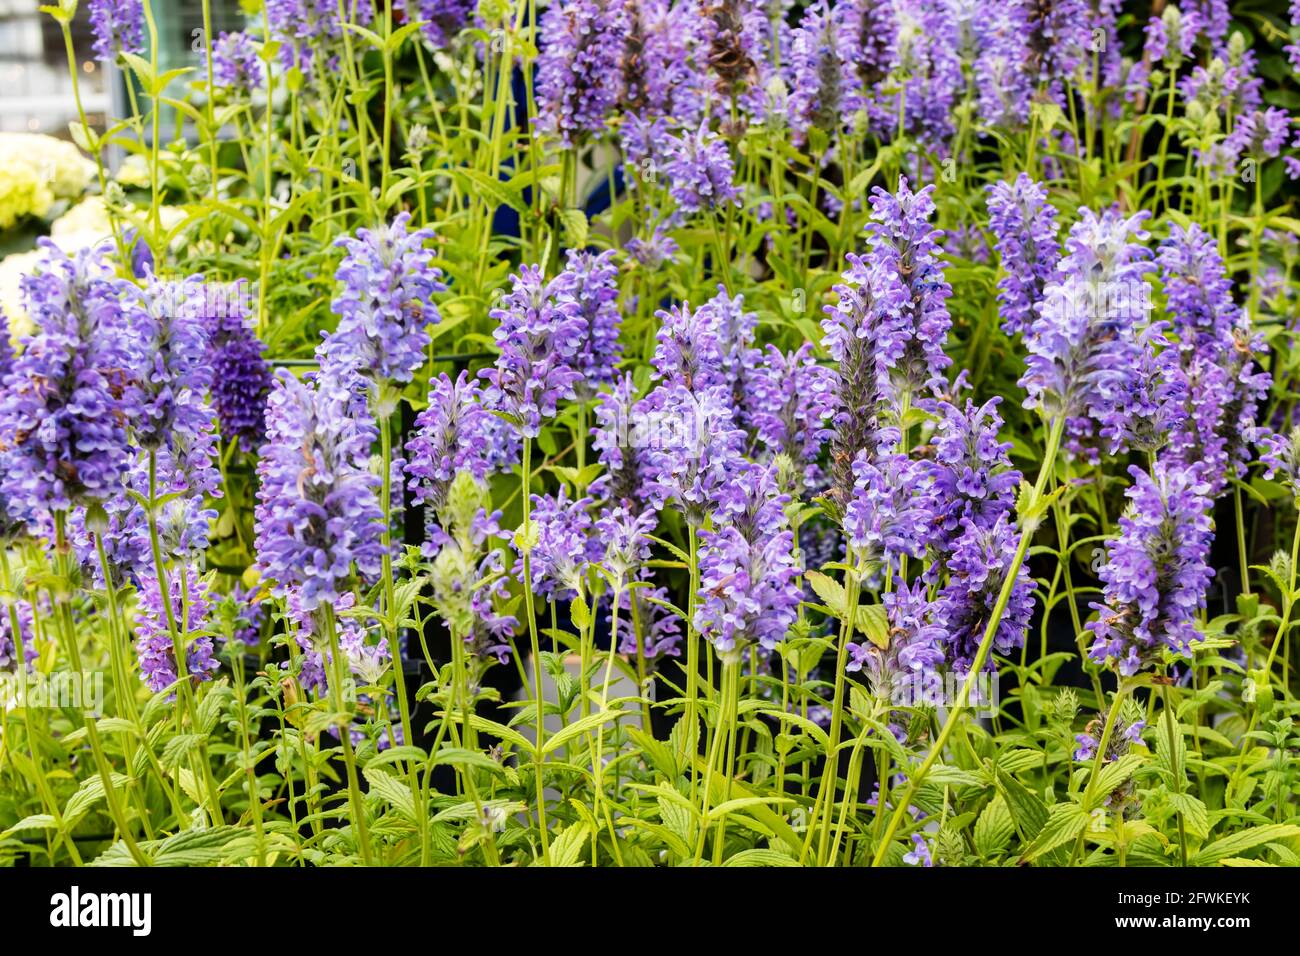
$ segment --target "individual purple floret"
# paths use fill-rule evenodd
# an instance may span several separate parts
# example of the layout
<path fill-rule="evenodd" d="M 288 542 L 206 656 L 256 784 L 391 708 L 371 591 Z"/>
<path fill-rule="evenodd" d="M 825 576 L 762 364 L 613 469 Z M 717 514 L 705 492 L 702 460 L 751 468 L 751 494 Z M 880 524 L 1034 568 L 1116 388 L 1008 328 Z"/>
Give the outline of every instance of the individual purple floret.
<path fill-rule="evenodd" d="M 769 650 L 782 640 L 797 616 L 802 596 L 798 581 L 801 572 L 793 552 L 793 534 L 789 529 L 784 509 L 789 497 L 775 494 L 771 471 L 750 464 L 737 469 L 721 492 L 721 507 L 715 517 L 716 529 L 700 532 L 700 586 L 694 623 L 699 632 L 723 655 L 736 655 L 754 642 Z"/>
<path fill-rule="evenodd" d="M 537 266 L 524 266 L 512 278 L 512 290 L 503 297 L 501 306 L 491 311 L 490 316 L 499 322 L 493 336 L 501 352 L 494 366 L 479 373 L 488 382 L 482 397 L 488 408 L 506 413 L 516 420 L 524 437 L 538 436 L 543 420 L 555 416 L 559 400 L 574 397 L 582 374 L 575 366 L 586 340 L 587 328 L 578 303 L 562 292 L 568 291 L 544 282 Z"/>
<path fill-rule="evenodd" d="M 211 679 L 219 664 L 213 656 L 213 643 L 210 635 L 197 633 L 206 629 L 211 595 L 196 567 L 188 565 L 181 573 L 175 568 L 168 581 L 170 616 L 186 650 L 186 672 L 192 684 Z M 160 692 L 178 680 L 175 648 L 162 589 L 157 578 L 147 573 L 141 576 L 139 588 L 139 604 L 136 616 L 136 650 L 144 680 L 151 691 Z"/>
<path fill-rule="evenodd" d="M 242 450 L 250 451 L 260 443 L 265 434 L 266 401 L 272 384 L 272 376 L 264 354 L 266 347 L 253 330 L 249 313 L 244 303 L 243 286 L 238 284 L 206 288 L 203 320 L 207 344 L 207 362 L 212 372 L 211 397 L 219 422 L 221 435 L 228 441 L 238 441 Z"/>
<path fill-rule="evenodd" d="M 687 215 L 702 211 L 721 211 L 728 205 L 741 206 L 740 192 L 734 183 L 734 166 L 726 141 L 709 131 L 707 119 L 693 132 L 688 130 L 680 136 L 670 136 L 666 142 L 664 175 L 668 181 L 670 193 L 677 204 L 679 212 Z"/>
<path fill-rule="evenodd" d="M 888 647 L 882 648 L 868 641 L 849 645 L 848 672 L 864 672 L 872 695 L 900 706 L 915 706 L 928 701 L 938 682 L 938 669 L 944 661 L 943 645 L 944 631 L 935 622 L 935 609 L 929 600 L 926 587 L 921 581 L 910 587 L 904 582 L 899 582 L 894 589 L 882 595 L 888 626 Z"/>
<path fill-rule="evenodd" d="M 479 383 L 462 370 L 454 382 L 445 372 L 432 380 L 426 408 L 415 419 L 416 432 L 406 444 L 407 459 L 405 474 L 409 476 L 414 502 L 436 511 L 442 506 L 450 483 L 459 471 L 467 471 L 479 480 L 514 462 L 518 455 L 517 442 L 506 424 L 482 405 Z"/>
<path fill-rule="evenodd" d="M 770 344 L 763 354 L 763 361 L 752 377 L 751 418 L 759 439 L 771 455 L 785 454 L 789 457 L 804 485 L 811 486 L 819 482 L 820 472 L 817 463 L 823 444 L 834 432 L 826 426 L 834 408 L 836 377 L 832 370 L 815 362 L 811 343 L 804 343 L 797 351 L 787 354 Z"/>
<path fill-rule="evenodd" d="M 264 67 L 251 38 L 244 32 L 223 32 L 212 47 L 213 81 L 216 86 L 243 93 L 258 89 L 263 85 Z"/>
<path fill-rule="evenodd" d="M 1017 535 L 1009 517 L 1003 514 L 991 527 L 980 527 L 969 519 L 963 519 L 961 534 L 957 537 L 945 562 L 949 579 L 939 593 L 937 619 L 945 631 L 946 657 L 959 674 L 969 673 L 1006 577 L 1006 573 L 1016 549 Z M 1022 564 L 993 638 L 991 649 L 1004 656 L 1022 644 L 1032 615 L 1034 583 L 1027 567 Z M 994 668 L 991 656 L 985 662 L 985 670 Z"/>
<path fill-rule="evenodd" d="M 369 471 L 368 462 L 377 431 L 371 420 L 352 415 L 353 393 L 349 383 L 323 374 L 307 384 L 286 371 L 280 372 L 268 402 L 267 436 L 258 465 L 260 484 L 256 513 L 257 562 L 262 575 L 270 580 L 272 593 L 281 598 L 290 590 L 296 592 L 305 611 L 315 610 L 321 602 L 335 603 L 345 591 L 354 566 L 361 574 L 376 575 L 380 569 L 382 512 L 378 499 L 380 478 Z"/>
<path fill-rule="evenodd" d="M 531 585 L 536 592 L 557 600 L 569 599 L 582 588 L 584 576 L 590 563 L 599 559 L 601 542 L 592 537 L 591 498 L 569 499 L 563 486 L 556 495 L 532 495 L 531 526 L 537 537 L 530 554 Z M 523 579 L 522 552 L 513 569 L 516 578 Z M 519 550 L 519 541 L 513 541 L 515 548 Z"/>
<path fill-rule="evenodd" d="M 1126 493 L 1131 502 L 1120 520 L 1120 533 L 1109 545 L 1107 562 L 1100 570 L 1105 603 L 1092 605 L 1100 614 L 1088 627 L 1096 637 L 1090 652 L 1091 659 L 1117 668 L 1120 674 L 1128 677 L 1153 664 L 1164 647 L 1180 655 L 1190 654 L 1190 642 L 1198 637 L 1196 613 L 1205 607 L 1206 590 L 1214 575 L 1207 562 L 1213 533 L 1206 494 L 1209 489 L 1193 469 L 1156 463 L 1150 474 L 1134 465 L 1129 470 L 1135 482 Z"/>
<path fill-rule="evenodd" d="M 871 577 L 885 567 L 898 571 L 902 556 L 922 557 L 936 530 L 940 502 L 935 493 L 932 471 L 925 463 L 914 461 L 901 454 L 887 454 L 871 457 L 864 453 L 859 455 L 853 466 L 855 481 L 853 492 L 843 517 L 843 526 L 853 560 Z"/>
<path fill-rule="evenodd" d="M 544 131 L 559 136 L 565 146 L 571 146 L 587 134 L 604 132 L 606 118 L 618 100 L 620 89 L 620 56 L 625 28 L 622 5 L 602 3 L 597 0 L 558 0 L 548 6 L 540 21 L 540 53 L 537 64 L 538 123 Z"/>
<path fill-rule="evenodd" d="M 1026 337 L 1029 354 L 1020 384 L 1029 392 L 1024 407 L 1040 409 L 1047 417 L 1066 416 L 1066 448 L 1091 460 L 1097 460 L 1097 431 L 1116 421 L 1115 398 L 1132 390 L 1139 361 L 1138 333 L 1150 306 L 1150 287 L 1144 275 L 1152 268 L 1141 224 L 1146 212 L 1127 218 L 1112 209 L 1099 216 L 1085 208 L 1066 241 L 1068 253 L 1058 265 L 1056 276 L 1046 289 L 1044 302 Z"/>
<path fill-rule="evenodd" d="M 71 260 L 47 239 L 41 239 L 42 259 L 35 272 L 23 277 L 21 285 L 26 310 L 37 329 L 14 362 L 0 399 L 0 448 L 6 449 L 4 474 L 0 481 L 0 492 L 10 500 L 11 507 L 36 516 L 103 499 L 115 492 L 132 458 L 127 442 L 127 423 L 139 418 L 135 343 L 122 302 L 122 283 L 114 278 L 100 251 L 87 248 Z"/>
<path fill-rule="evenodd" d="M 102 62 L 113 62 L 120 53 L 142 54 L 144 50 L 144 21 L 142 0 L 89 0 L 90 27 L 94 38 L 93 51 Z"/>
<path fill-rule="evenodd" d="M 612 249 L 599 254 L 569 249 L 567 269 L 554 280 L 553 287 L 578 303 L 579 315 L 585 326 L 584 341 L 574 361 L 574 367 L 582 376 L 576 387 L 578 397 L 586 401 L 594 396 L 601 385 L 612 383 L 622 355 L 619 332 L 622 317 L 618 303 L 618 271 Z"/>
<path fill-rule="evenodd" d="M 1053 276 L 1060 257 L 1055 211 L 1047 202 L 1047 194 L 1043 187 L 1023 173 L 1012 183 L 998 182 L 988 187 L 989 226 L 997 238 L 996 249 L 1001 260 L 1003 275 L 998 281 L 1000 311 L 1003 331 L 1010 335 L 1025 333 L 1036 318 L 1038 305 L 1042 302 L 1045 288 Z"/>
<path fill-rule="evenodd" d="M 426 329 L 442 320 L 432 296 L 447 289 L 441 281 L 441 271 L 430 264 L 434 254 L 424 246 L 434 236 L 431 229 L 408 231 L 410 213 L 401 212 L 390 225 L 358 230 L 356 237 L 342 237 L 334 243 L 347 251 L 335 275 L 342 288 L 331 307 L 339 317 L 338 327 L 321 346 L 323 356 L 349 364 L 367 378 L 381 382 L 409 382 L 425 360 L 425 353 L 430 339 Z"/>

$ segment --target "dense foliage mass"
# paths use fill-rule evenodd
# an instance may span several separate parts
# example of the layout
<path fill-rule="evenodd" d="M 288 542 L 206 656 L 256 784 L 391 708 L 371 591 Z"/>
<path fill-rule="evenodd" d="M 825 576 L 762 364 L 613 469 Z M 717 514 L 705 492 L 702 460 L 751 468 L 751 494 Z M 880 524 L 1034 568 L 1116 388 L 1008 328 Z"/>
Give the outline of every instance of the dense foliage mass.
<path fill-rule="evenodd" d="M 83 113 L 52 162 L 6 161 L 0 172 L 0 222 L 51 234 L 24 253 L 0 360 L 0 687 L 0 860 L 35 864 L 814 865 L 1289 865 L 1300 862 L 1293 612 L 1299 592 L 1300 430 L 1293 431 L 1300 220 L 1293 217 L 1300 6 L 1218 0 L 815 0 L 266 0 L 239 33 L 201 33 L 190 63 L 163 70 L 151 0 L 65 0 L 46 11 L 65 33 L 87 16 L 99 58 L 123 70 L 134 114 L 96 129 Z"/>

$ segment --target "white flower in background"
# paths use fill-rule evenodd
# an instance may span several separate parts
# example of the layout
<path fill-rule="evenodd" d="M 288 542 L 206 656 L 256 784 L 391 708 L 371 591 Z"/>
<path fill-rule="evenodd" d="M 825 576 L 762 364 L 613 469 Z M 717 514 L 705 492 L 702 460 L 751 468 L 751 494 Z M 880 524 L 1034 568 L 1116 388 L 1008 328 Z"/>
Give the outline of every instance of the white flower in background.
<path fill-rule="evenodd" d="M 45 216 L 57 200 L 75 198 L 84 192 L 93 174 L 94 166 L 72 143 L 41 134 L 21 133 L 0 133 L 0 229 L 7 229 L 20 219 L 29 216 Z"/>

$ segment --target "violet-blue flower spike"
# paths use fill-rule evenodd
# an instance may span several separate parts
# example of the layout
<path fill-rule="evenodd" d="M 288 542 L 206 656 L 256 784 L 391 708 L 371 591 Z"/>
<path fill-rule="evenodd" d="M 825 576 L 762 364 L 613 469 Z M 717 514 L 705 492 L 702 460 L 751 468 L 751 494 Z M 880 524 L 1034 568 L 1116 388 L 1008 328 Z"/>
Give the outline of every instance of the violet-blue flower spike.
<path fill-rule="evenodd" d="M 738 469 L 722 492 L 722 505 L 715 519 L 715 529 L 700 532 L 700 586 L 694 623 L 699 632 L 725 657 L 738 654 L 754 642 L 769 650 L 782 640 L 797 616 L 802 593 L 797 581 L 801 571 L 793 552 L 793 533 L 789 530 L 784 508 L 789 498 L 775 493 L 771 470 L 748 464 Z"/>
<path fill-rule="evenodd" d="M 1136 466 L 1129 468 L 1135 484 L 1126 493 L 1131 502 L 1120 520 L 1119 536 L 1110 543 L 1107 562 L 1100 571 L 1105 603 L 1092 605 L 1100 614 L 1088 627 L 1096 637 L 1089 656 L 1114 668 L 1127 677 L 1154 664 L 1163 648 L 1180 655 L 1190 654 L 1190 642 L 1198 637 L 1196 615 L 1205 605 L 1207 588 L 1214 575 L 1207 562 L 1213 537 L 1206 486 L 1193 469 L 1157 463 L 1149 474 Z"/>
<path fill-rule="evenodd" d="M 1000 313 L 1004 333 L 1014 335 L 1026 332 L 1035 319 L 1047 285 L 1054 273 L 1061 256 L 1054 210 L 1048 203 L 1045 189 L 1022 172 L 1013 183 L 998 182 L 988 187 L 989 225 L 996 237 L 996 249 L 1001 260 L 1003 275 L 998 281 Z"/>

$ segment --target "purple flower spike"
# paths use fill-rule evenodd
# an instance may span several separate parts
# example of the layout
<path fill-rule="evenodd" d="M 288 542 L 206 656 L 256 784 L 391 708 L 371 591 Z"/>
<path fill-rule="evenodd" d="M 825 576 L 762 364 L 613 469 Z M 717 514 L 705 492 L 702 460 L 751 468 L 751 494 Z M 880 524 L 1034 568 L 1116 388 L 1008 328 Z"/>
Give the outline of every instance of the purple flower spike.
<path fill-rule="evenodd" d="M 788 528 L 784 510 L 788 497 L 775 494 L 771 471 L 750 464 L 738 469 L 724 489 L 716 530 L 701 531 L 699 603 L 693 623 L 721 654 L 736 654 L 753 642 L 769 650 L 779 643 L 795 620 L 802 595 L 798 580 L 801 571 L 793 554 L 793 534 Z"/>
<path fill-rule="evenodd" d="M 122 302 L 122 283 L 114 278 L 100 250 L 84 250 L 71 260 L 47 239 L 39 241 L 44 255 L 36 271 L 21 280 L 25 306 L 37 329 L 15 361 L 0 399 L 0 448 L 6 449 L 4 473 L 0 488 L 13 507 L 36 516 L 103 499 L 116 492 L 131 461 L 126 424 L 139 418 L 135 343 Z"/>
<path fill-rule="evenodd" d="M 935 531 L 940 503 L 935 493 L 932 471 L 926 463 L 914 461 L 902 454 L 886 454 L 872 460 L 864 452 L 854 463 L 855 482 L 853 496 L 845 510 L 843 525 L 851 553 L 858 564 L 872 573 L 886 566 L 898 571 L 901 556 L 922 557 Z"/>
<path fill-rule="evenodd" d="M 222 294 L 208 294 L 203 316 L 208 350 L 207 361 L 212 371 L 212 400 L 218 419 L 222 436 L 228 441 L 237 440 L 245 452 L 260 444 L 265 434 L 266 401 L 272 384 L 271 372 L 264 356 L 265 345 L 255 334 L 247 308 L 243 303 L 243 287 L 237 284 Z"/>
<path fill-rule="evenodd" d="M 90 22 L 94 40 L 93 48 L 96 55 L 102 62 L 113 62 L 121 52 L 140 54 L 144 52 L 144 21 L 142 0 L 90 0 Z"/>
<path fill-rule="evenodd" d="M 354 415 L 354 393 L 352 384 L 323 374 L 310 384 L 299 380 L 286 371 L 281 371 L 267 405 L 267 437 L 258 466 L 260 484 L 256 514 L 257 558 L 261 573 L 272 582 L 272 593 L 281 598 L 293 590 L 305 611 L 315 610 L 321 602 L 337 603 L 340 594 L 348 591 L 353 567 L 363 574 L 376 575 L 380 569 L 382 513 L 378 499 L 380 478 L 368 470 L 370 451 L 377 435 L 371 419 Z"/>
<path fill-rule="evenodd" d="M 397 6 L 404 10 L 408 22 L 422 21 L 421 31 L 431 46 L 436 49 L 447 47 L 468 21 L 476 6 L 474 0 L 398 0 Z"/>
<path fill-rule="evenodd" d="M 554 280 L 553 287 L 557 292 L 578 302 L 580 316 L 586 327 L 586 335 L 582 347 L 574 361 L 574 367 L 582 376 L 576 388 L 579 398 L 591 399 L 602 385 L 612 383 L 622 355 L 619 333 L 621 317 L 618 301 L 618 270 L 613 260 L 613 249 L 597 254 L 571 249 L 568 254 L 568 268 Z"/>
<path fill-rule="evenodd" d="M 531 585 L 535 591 L 557 600 L 569 599 L 578 591 L 589 564 L 599 558 L 600 542 L 591 536 L 593 524 L 589 511 L 592 501 L 589 497 L 573 500 L 568 499 L 562 487 L 558 495 L 532 496 L 531 524 L 538 537 L 530 555 Z M 522 556 L 515 564 L 513 572 L 517 578 L 523 578 Z"/>
<path fill-rule="evenodd" d="M 249 35 L 243 32 L 223 32 L 212 48 L 214 84 L 228 90 L 246 93 L 263 86 L 264 67 Z"/>
<path fill-rule="evenodd" d="M 586 134 L 603 132 L 607 116 L 617 102 L 620 89 L 620 60 L 626 27 L 621 4 L 603 3 L 598 0 L 558 0 L 546 9 L 540 24 L 541 51 L 537 67 L 537 83 L 539 122 L 544 131 L 558 135 L 565 146 L 571 146 Z"/>
<path fill-rule="evenodd" d="M 356 237 L 342 237 L 335 243 L 348 251 L 335 274 L 343 289 L 331 306 L 340 319 L 337 329 L 320 348 L 324 356 L 347 363 L 367 377 L 380 381 L 409 382 L 423 363 L 430 338 L 425 328 L 438 323 L 441 317 L 431 296 L 446 289 L 439 270 L 430 264 L 434 254 L 424 246 L 434 236 L 431 229 L 408 231 L 410 213 L 401 212 L 389 226 L 359 230 Z"/>
<path fill-rule="evenodd" d="M 1206 562 L 1213 537 L 1206 486 L 1192 469 L 1157 463 L 1150 474 L 1134 466 L 1129 470 L 1135 481 L 1127 493 L 1131 503 L 1120 521 L 1120 534 L 1109 546 L 1107 562 L 1100 571 L 1106 603 L 1092 605 L 1100 614 L 1088 627 L 1096 637 L 1090 653 L 1092 659 L 1115 667 L 1126 677 L 1154 664 L 1162 647 L 1183 655 L 1190 653 L 1190 642 L 1197 638 L 1196 614 L 1205 606 L 1206 590 L 1214 575 Z"/>
<path fill-rule="evenodd" d="M 666 156 L 664 173 L 669 183 L 669 190 L 680 212 L 688 215 L 701 211 L 722 210 L 728 203 L 739 208 L 741 204 L 740 193 L 734 184 L 734 168 L 727 142 L 708 130 L 708 123 L 704 120 L 695 132 L 686 132 L 681 137 L 669 136 L 665 149 Z"/>
<path fill-rule="evenodd" d="M 454 383 L 445 372 L 432 381 L 427 407 L 416 418 L 416 433 L 408 442 L 406 448 L 408 460 L 405 471 L 410 478 L 415 503 L 427 505 L 435 511 L 441 507 L 451 481 L 459 471 L 467 471 L 479 480 L 512 463 L 518 456 L 517 443 L 505 422 L 483 407 L 479 385 L 462 369 Z"/>
<path fill-rule="evenodd" d="M 583 374 L 575 366 L 587 340 L 587 327 L 578 304 L 561 285 L 545 283 L 537 266 L 524 266 L 512 279 L 512 290 L 502 298 L 502 305 L 489 314 L 499 322 L 493 336 L 501 352 L 494 367 L 479 373 L 488 383 L 482 398 L 488 407 L 515 417 L 524 436 L 537 437 L 543 421 L 556 415 L 558 400 L 574 398 Z"/>
<path fill-rule="evenodd" d="M 807 486 L 815 485 L 820 477 L 817 461 L 824 443 L 834 432 L 826 425 L 834 409 L 836 377 L 832 370 L 815 362 L 811 343 L 804 343 L 796 352 L 786 354 L 770 344 L 753 378 L 752 417 L 758 437 L 772 455 L 787 454 Z"/>
<path fill-rule="evenodd" d="M 168 624 L 168 612 L 163 602 L 162 590 L 157 579 L 149 574 L 142 574 L 139 589 L 139 607 L 136 620 L 137 630 L 136 649 L 145 683 L 151 691 L 159 692 L 173 684 L 178 678 L 175 647 Z M 213 655 L 213 640 L 208 634 L 195 635 L 206 628 L 210 604 L 210 593 L 195 567 L 189 566 L 184 574 L 186 590 L 182 600 L 182 574 L 171 574 L 168 583 L 170 610 L 186 650 L 186 671 L 192 683 L 210 680 L 219 666 Z"/>
<path fill-rule="evenodd" d="M 990 228 L 997 237 L 996 248 L 1001 260 L 1004 276 L 998 281 L 1000 310 L 1004 332 L 1013 335 L 1026 332 L 1034 321 L 1046 287 L 1053 275 L 1060 258 L 1055 211 L 1047 202 L 1047 195 L 1042 186 L 1023 173 L 1011 184 L 999 182 L 989 187 L 988 203 Z"/>

